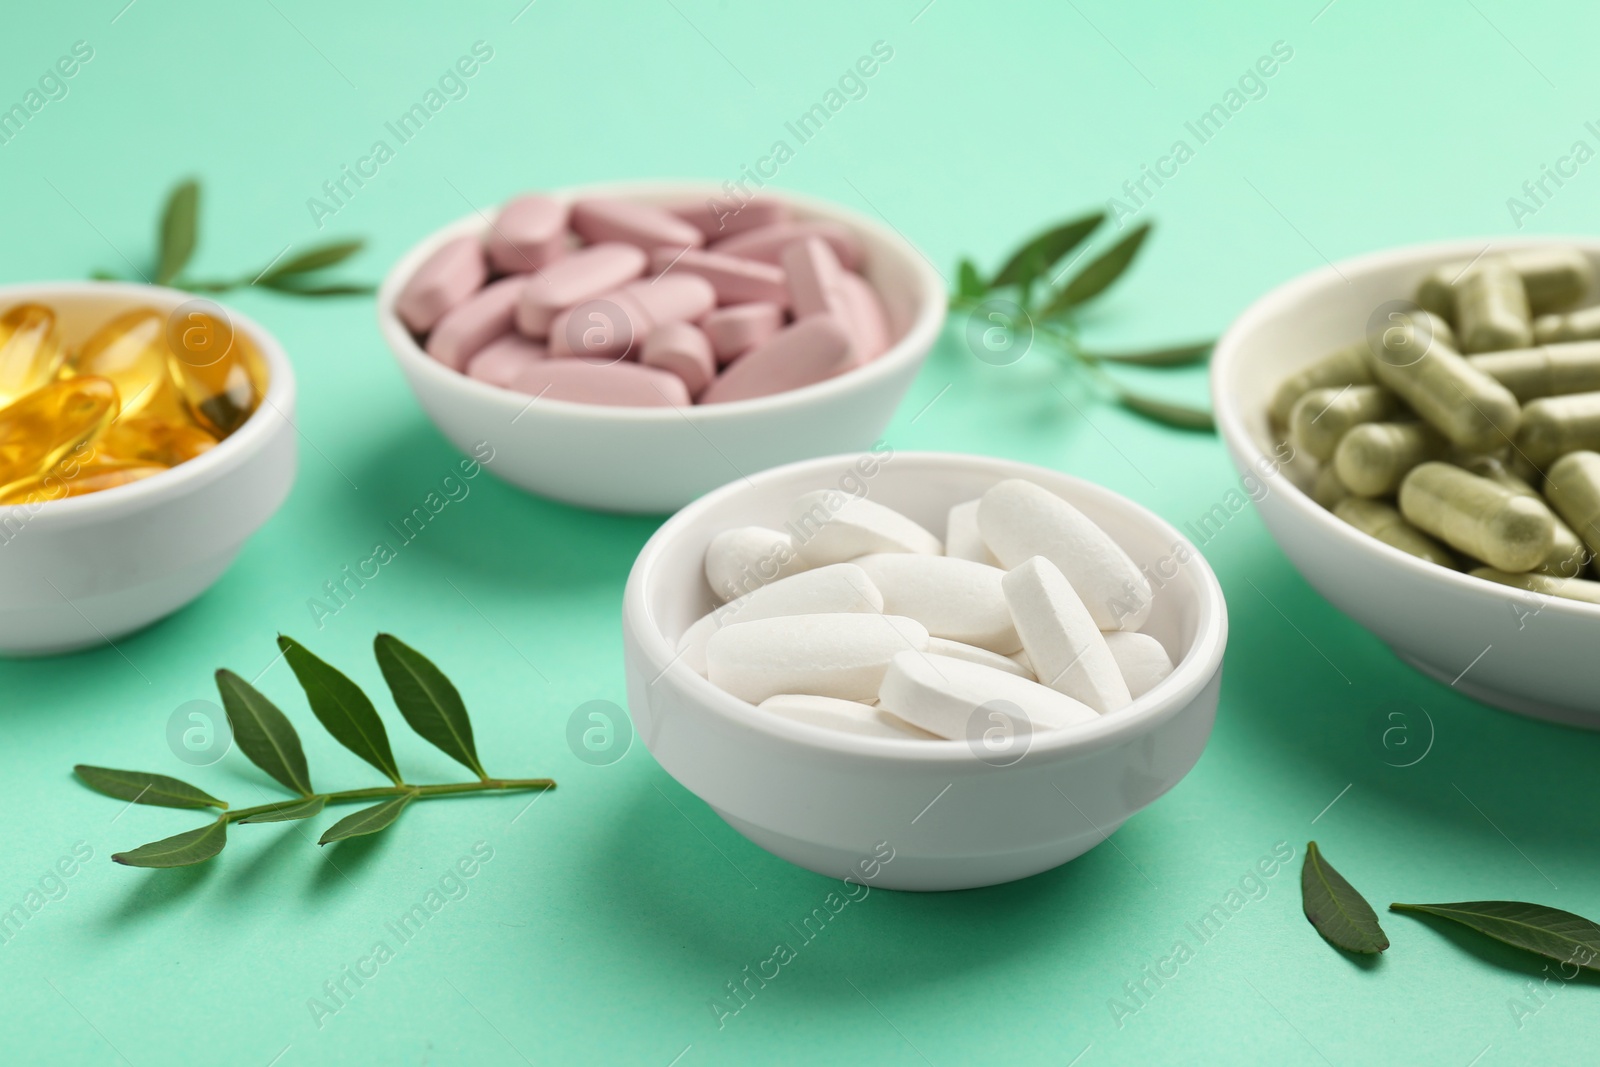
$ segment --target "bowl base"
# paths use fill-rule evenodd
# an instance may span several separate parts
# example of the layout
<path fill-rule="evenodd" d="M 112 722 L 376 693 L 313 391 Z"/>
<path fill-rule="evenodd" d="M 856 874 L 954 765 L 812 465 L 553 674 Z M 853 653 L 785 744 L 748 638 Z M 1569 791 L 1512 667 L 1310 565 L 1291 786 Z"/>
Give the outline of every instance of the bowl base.
<path fill-rule="evenodd" d="M 1426 675 L 1482 703 L 1501 710 L 1566 726 L 1600 732 L 1600 716 L 1594 712 L 1537 701 L 1458 679 L 1457 674 L 1437 667 L 1391 647 L 1397 657 Z"/>
<path fill-rule="evenodd" d="M 1097 846 L 1123 824 L 1119 822 L 1101 829 L 1034 849 L 1009 853 L 966 856 L 917 856 L 902 847 L 892 861 L 882 864 L 876 877 L 868 879 L 856 874 L 856 880 L 873 888 L 923 892 L 973 889 L 1016 881 L 1058 867 Z M 800 840 L 755 825 L 714 807 L 716 814 L 744 837 L 771 854 L 826 877 L 841 879 L 855 870 L 864 853 Z"/>

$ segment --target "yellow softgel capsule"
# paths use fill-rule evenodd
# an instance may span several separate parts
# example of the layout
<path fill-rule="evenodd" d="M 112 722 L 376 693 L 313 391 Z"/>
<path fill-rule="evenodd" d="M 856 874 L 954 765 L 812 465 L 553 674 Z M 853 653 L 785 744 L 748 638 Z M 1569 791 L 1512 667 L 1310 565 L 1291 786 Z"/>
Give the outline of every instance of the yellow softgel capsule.
<path fill-rule="evenodd" d="M 1552 512 L 1554 527 L 1554 537 L 1550 553 L 1537 569 L 1541 573 L 1571 578 L 1582 573 L 1590 558 L 1590 553 L 1576 533 Z M 1531 484 L 1511 471 L 1499 459 L 1489 456 L 1474 456 L 1457 461 L 1463 468 L 1488 479 L 1517 494 L 1538 501 L 1541 505 L 1548 506 L 1543 498 Z"/>
<path fill-rule="evenodd" d="M 1344 521 L 1376 539 L 1428 562 L 1452 569 L 1458 569 L 1455 559 L 1447 549 L 1406 521 L 1399 511 L 1390 505 L 1379 501 L 1352 497 L 1341 502 L 1333 508 L 1334 514 Z"/>
<path fill-rule="evenodd" d="M 1419 415 L 1457 446 L 1475 452 L 1488 452 L 1509 444 L 1515 435 L 1522 415 L 1516 397 L 1503 385 L 1435 338 L 1423 349 L 1405 331 L 1393 330 L 1384 333 L 1373 366 L 1378 381 L 1401 396 Z"/>
<path fill-rule="evenodd" d="M 1576 600 L 1593 604 L 1600 604 L 1600 582 L 1576 578 L 1567 578 L 1534 572 L 1524 573 L 1509 573 L 1491 568 L 1477 568 L 1470 572 L 1473 576 L 1547 596 Z"/>
<path fill-rule="evenodd" d="M 1387 420 L 1400 413 L 1401 407 L 1395 395 L 1378 385 L 1313 389 L 1302 396 L 1291 410 L 1288 423 L 1292 441 L 1305 452 L 1320 461 L 1326 461 L 1332 456 L 1340 439 L 1356 425 Z"/>
<path fill-rule="evenodd" d="M 128 418 L 124 416 L 113 422 L 96 442 L 97 451 L 114 460 L 157 464 L 172 467 L 203 454 L 218 443 L 218 439 L 206 431 L 185 421 L 177 422 L 149 417 Z"/>
<path fill-rule="evenodd" d="M 180 308 L 169 317 L 167 325 L 169 372 L 192 415 L 202 427 L 223 438 L 241 426 L 259 404 L 265 386 L 262 359 L 246 337 L 224 318 L 203 310 Z"/>
<path fill-rule="evenodd" d="M 1546 397 L 1600 390 L 1600 342 L 1573 342 L 1479 354 L 1467 357 L 1468 363 L 1499 381 L 1522 403 Z"/>
<path fill-rule="evenodd" d="M 89 375 L 107 378 L 115 384 L 122 402 L 122 417 L 127 418 L 149 409 L 158 414 L 171 414 L 173 409 L 157 401 L 171 396 L 166 335 L 166 316 L 156 309 L 145 307 L 128 311 L 103 324 L 71 357 L 66 368 L 73 375 Z"/>
<path fill-rule="evenodd" d="M 1517 437 L 1517 449 L 1533 463 L 1541 466 L 1569 452 L 1600 449 L 1600 391 L 1537 399 L 1524 408 L 1522 425 Z"/>
<path fill-rule="evenodd" d="M 56 316 L 52 310 L 40 304 L 22 304 L 9 309 L 0 319 L 0 406 L 4 406 L 43 386 L 55 378 L 64 355 L 56 331 Z"/>
<path fill-rule="evenodd" d="M 1400 512 L 1408 522 L 1470 557 L 1503 571 L 1521 573 L 1539 566 L 1551 551 L 1555 527 L 1549 509 L 1539 502 L 1517 494 L 1494 482 L 1446 462 L 1427 462 L 1413 469 L 1401 484 L 1399 495 Z"/>
<path fill-rule="evenodd" d="M 0 505 L 33 504 L 86 495 L 128 484 L 164 472 L 168 467 L 146 463 L 111 461 L 87 464 L 77 468 L 76 474 L 69 475 L 54 469 L 44 474 L 13 485 L 0 493 Z"/>
<path fill-rule="evenodd" d="M 1577 451 L 1564 456 L 1550 467 L 1544 488 L 1546 499 L 1561 517 L 1584 541 L 1593 552 L 1600 554 L 1600 455 L 1592 451 Z"/>
<path fill-rule="evenodd" d="M 81 377 L 52 382 L 0 409 L 0 492 L 16 483 L 43 474 L 79 446 L 97 436 L 117 415 L 119 408 L 116 388 L 109 380 L 96 377 Z"/>
<path fill-rule="evenodd" d="M 1423 423 L 1367 423 L 1353 428 L 1342 438 L 1334 455 L 1333 465 L 1338 479 L 1351 494 L 1367 497 L 1385 496 L 1394 493 L 1409 471 L 1423 462 L 1441 457 L 1447 450 L 1447 443 L 1435 430 Z"/>

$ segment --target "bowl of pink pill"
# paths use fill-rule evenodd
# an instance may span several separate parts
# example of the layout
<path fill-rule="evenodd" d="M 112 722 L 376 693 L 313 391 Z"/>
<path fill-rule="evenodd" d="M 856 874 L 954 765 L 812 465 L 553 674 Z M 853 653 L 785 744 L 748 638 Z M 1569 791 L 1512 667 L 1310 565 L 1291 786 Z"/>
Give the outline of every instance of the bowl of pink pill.
<path fill-rule="evenodd" d="M 755 474 L 702 497 L 669 519 L 640 551 L 624 593 L 623 626 L 629 708 L 640 737 L 663 768 L 759 847 L 818 873 L 911 890 L 962 889 L 1011 881 L 1059 866 L 1094 847 L 1182 779 L 1199 758 L 1214 724 L 1227 631 L 1226 607 L 1216 578 L 1196 549 L 1167 523 L 1127 499 L 1076 477 L 1000 459 L 933 453 L 895 453 L 882 446 L 870 452 L 810 460 Z"/>
<path fill-rule="evenodd" d="M 786 193 L 741 197 L 709 182 L 637 182 L 518 194 L 497 208 L 457 220 L 422 240 L 392 267 L 377 296 L 380 329 L 425 412 L 458 449 L 494 448 L 493 473 L 528 491 L 577 505 L 620 512 L 665 512 L 735 478 L 798 459 L 870 447 L 877 440 L 937 337 L 946 307 L 943 281 L 922 254 L 892 228 L 839 205 Z"/>

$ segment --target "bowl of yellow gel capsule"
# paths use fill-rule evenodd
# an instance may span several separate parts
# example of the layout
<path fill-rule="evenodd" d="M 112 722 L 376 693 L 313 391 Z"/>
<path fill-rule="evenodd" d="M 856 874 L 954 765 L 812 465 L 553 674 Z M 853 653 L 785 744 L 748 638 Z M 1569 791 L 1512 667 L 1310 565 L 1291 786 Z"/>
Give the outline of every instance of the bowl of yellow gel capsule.
<path fill-rule="evenodd" d="M 290 364 L 276 341 L 257 324 L 219 305 L 178 291 L 142 285 L 64 282 L 0 286 L 0 655 L 40 655 L 106 645 L 175 611 L 205 591 L 286 497 L 295 475 L 294 382 Z"/>
<path fill-rule="evenodd" d="M 1238 469 L 1260 477 L 1259 511 L 1270 532 L 1313 587 L 1423 672 L 1487 705 L 1600 730 L 1600 387 L 1600 240 L 1505 238 L 1411 246 L 1333 264 L 1281 286 L 1246 309 L 1215 348 L 1212 384 L 1219 428 Z"/>

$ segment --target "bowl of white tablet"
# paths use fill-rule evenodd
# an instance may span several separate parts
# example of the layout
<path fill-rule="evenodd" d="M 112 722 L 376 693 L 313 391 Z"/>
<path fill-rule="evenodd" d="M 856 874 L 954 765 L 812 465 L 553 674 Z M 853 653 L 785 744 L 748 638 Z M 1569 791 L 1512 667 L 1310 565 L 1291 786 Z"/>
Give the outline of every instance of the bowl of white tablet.
<path fill-rule="evenodd" d="M 630 714 L 644 744 L 667 771 L 746 838 L 769 852 L 824 875 L 905 890 L 962 889 L 1013 881 L 1059 866 L 1094 847 L 1174 786 L 1197 762 L 1214 725 L 1228 625 L 1220 584 L 1198 550 L 1171 525 L 1124 497 L 1079 478 L 1003 459 L 938 453 L 897 453 L 885 450 L 805 461 L 765 471 L 706 494 L 671 517 L 640 551 L 627 584 L 622 612 Z M 1024 507 L 1036 497 L 1085 527 L 1084 541 L 1057 540 L 1059 569 L 992 527 L 1003 508 L 989 502 L 1021 484 Z M 1066 570 L 1095 653 L 1043 665 L 1051 650 L 1017 604 L 1049 594 Z M 1155 681 L 1119 653 L 1102 695 L 1060 682 L 1067 675 L 1094 689 L 1084 665 L 1114 646 L 1147 649 L 1163 665 Z M 948 571 L 975 579 L 972 594 L 928 595 Z M 1003 586 L 1016 630 L 993 618 L 993 600 Z M 1073 557 L 1098 554 L 1115 565 L 1073 573 Z M 746 555 L 730 588 L 729 553 Z M 834 601 L 865 589 L 864 602 Z"/>

